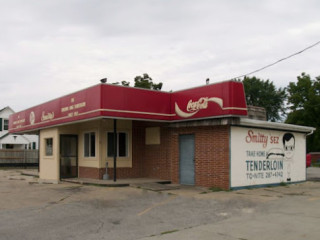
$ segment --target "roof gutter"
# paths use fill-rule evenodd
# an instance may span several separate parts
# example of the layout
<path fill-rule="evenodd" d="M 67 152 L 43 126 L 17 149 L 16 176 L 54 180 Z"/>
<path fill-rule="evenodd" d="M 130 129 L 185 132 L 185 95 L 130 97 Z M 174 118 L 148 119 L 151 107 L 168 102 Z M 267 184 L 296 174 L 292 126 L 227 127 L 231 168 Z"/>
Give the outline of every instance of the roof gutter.
<path fill-rule="evenodd" d="M 307 136 L 312 135 L 313 134 L 315 129 L 313 129 L 307 134 L 305 135 Z"/>
<path fill-rule="evenodd" d="M 277 130 L 288 131 L 300 132 L 310 135 L 316 130 L 315 128 L 311 127 L 296 125 L 281 123 L 264 121 L 251 119 L 245 118 L 240 118 L 240 126 L 254 127 L 261 128 Z"/>

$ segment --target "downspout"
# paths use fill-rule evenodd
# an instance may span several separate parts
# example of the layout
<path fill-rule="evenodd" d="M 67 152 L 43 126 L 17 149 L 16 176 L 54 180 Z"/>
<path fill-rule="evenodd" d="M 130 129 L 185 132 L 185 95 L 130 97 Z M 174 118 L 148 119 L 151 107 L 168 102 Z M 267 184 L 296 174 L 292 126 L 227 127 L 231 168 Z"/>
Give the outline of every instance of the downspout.
<path fill-rule="evenodd" d="M 40 178 L 40 141 L 41 143 L 40 139 L 41 141 L 40 137 L 40 133 L 41 135 L 40 130 L 38 130 L 38 173 Z"/>
<path fill-rule="evenodd" d="M 117 149 L 117 121 L 118 120 L 114 119 L 114 130 L 113 135 L 114 133 L 114 140 L 113 138 L 114 144 L 114 167 L 113 165 L 114 169 L 114 175 L 113 173 L 114 182 L 116 182 L 116 171 L 117 173 L 116 169 L 116 165 Z"/>
<path fill-rule="evenodd" d="M 306 139 L 305 142 L 305 148 L 306 150 L 305 155 L 307 155 L 307 138 L 306 140 L 307 136 L 308 136 L 313 134 L 314 130 L 313 128 L 309 133 L 306 134 L 305 139 Z M 307 180 L 307 166 L 305 169 L 305 176 Z"/>
<path fill-rule="evenodd" d="M 312 135 L 314 133 L 314 129 L 312 129 L 310 133 L 309 131 L 308 135 L 307 133 L 306 136 Z"/>

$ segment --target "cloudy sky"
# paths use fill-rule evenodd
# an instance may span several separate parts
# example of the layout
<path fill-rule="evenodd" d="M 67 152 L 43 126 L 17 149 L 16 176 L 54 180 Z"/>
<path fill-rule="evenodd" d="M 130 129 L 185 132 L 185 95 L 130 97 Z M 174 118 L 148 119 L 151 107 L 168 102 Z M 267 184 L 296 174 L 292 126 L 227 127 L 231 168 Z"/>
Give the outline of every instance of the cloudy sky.
<path fill-rule="evenodd" d="M 163 91 L 178 90 L 205 84 L 205 79 L 209 77 L 211 83 L 230 79 L 248 73 L 292 54 L 320 41 L 320 1 L 316 0 L 269 0 L 228 0 L 222 1 L 206 0 L 47 0 L 0 0 L 0 108 L 9 106 L 18 111 L 98 83 L 101 78 L 107 77 L 110 83 L 124 80 L 133 82 L 135 76 L 147 73 L 152 77 L 154 82 L 164 82 Z M 314 77 L 320 75 L 320 44 L 305 52 L 255 74 L 259 78 L 272 80 L 277 87 L 286 87 L 290 81 L 296 81 L 296 77 L 304 71 Z"/>

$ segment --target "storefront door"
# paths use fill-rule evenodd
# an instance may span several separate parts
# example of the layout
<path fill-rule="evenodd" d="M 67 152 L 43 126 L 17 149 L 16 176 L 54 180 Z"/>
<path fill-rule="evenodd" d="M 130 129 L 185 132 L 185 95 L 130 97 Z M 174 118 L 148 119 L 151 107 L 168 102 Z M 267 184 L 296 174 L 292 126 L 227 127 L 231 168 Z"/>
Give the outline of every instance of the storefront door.
<path fill-rule="evenodd" d="M 78 139 L 77 135 L 60 135 L 60 178 L 74 178 L 78 177 L 78 157 L 77 152 Z"/>
<path fill-rule="evenodd" d="M 194 185 L 195 183 L 194 159 L 194 135 L 190 134 L 191 135 L 180 135 L 179 138 L 179 148 L 180 176 L 180 184 L 190 185 Z"/>

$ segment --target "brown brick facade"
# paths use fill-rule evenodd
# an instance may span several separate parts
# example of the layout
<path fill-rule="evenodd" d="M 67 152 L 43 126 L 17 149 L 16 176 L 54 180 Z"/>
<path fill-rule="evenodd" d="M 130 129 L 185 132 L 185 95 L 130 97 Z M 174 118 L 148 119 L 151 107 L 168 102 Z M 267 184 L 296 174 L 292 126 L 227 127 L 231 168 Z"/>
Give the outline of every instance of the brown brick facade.
<path fill-rule="evenodd" d="M 166 180 L 170 180 L 174 183 L 179 183 L 179 135 L 184 134 L 194 134 L 195 138 L 195 185 L 199 186 L 210 187 L 214 186 L 229 190 L 229 173 L 230 169 L 229 156 L 229 142 L 230 126 L 224 126 L 187 127 L 179 128 L 169 128 L 166 124 L 160 123 L 155 123 L 139 121 L 133 121 L 132 134 L 132 168 L 117 168 L 117 178 L 134 178 L 145 177 L 162 179 Z M 146 127 L 153 127 L 156 126 L 161 127 L 160 141 L 160 145 L 145 145 L 145 131 Z M 105 172 L 105 168 L 100 169 L 96 168 L 79 167 L 79 177 L 88 178 L 101 178 Z M 108 171 L 109 176 L 113 179 L 113 170 L 111 167 Z"/>
<path fill-rule="evenodd" d="M 229 173 L 230 169 L 229 156 L 229 126 L 215 126 L 211 127 L 207 127 L 198 127 L 178 128 L 173 130 L 172 137 L 172 167 L 171 171 L 172 175 L 172 181 L 175 183 L 179 183 L 179 135 L 184 134 L 194 134 L 195 138 L 195 185 L 199 186 L 210 187 L 214 186 L 229 190 Z"/>
<path fill-rule="evenodd" d="M 87 167 L 83 167 L 79 166 L 79 177 L 82 178 L 86 178 L 99 179 L 99 169 L 97 168 Z"/>

